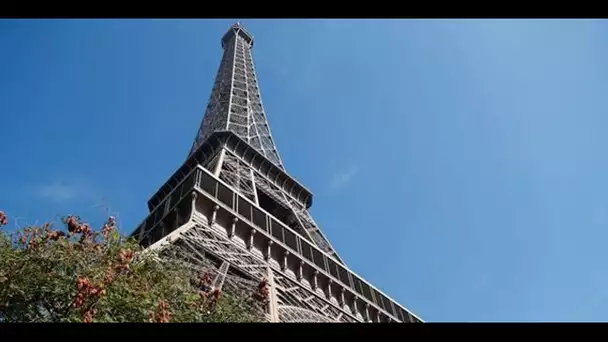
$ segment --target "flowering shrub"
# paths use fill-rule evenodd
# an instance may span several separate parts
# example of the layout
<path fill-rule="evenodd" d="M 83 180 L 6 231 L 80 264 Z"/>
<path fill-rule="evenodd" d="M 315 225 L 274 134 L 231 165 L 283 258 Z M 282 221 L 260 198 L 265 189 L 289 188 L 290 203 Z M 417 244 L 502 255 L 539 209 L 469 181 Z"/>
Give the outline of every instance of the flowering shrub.
<path fill-rule="evenodd" d="M 141 249 L 135 241 L 120 236 L 117 231 L 115 219 L 110 216 L 99 231 L 95 231 L 77 216 L 68 216 L 62 220 L 66 230 L 56 229 L 49 223 L 38 227 L 28 227 L 11 235 L 1 229 L 9 222 L 7 216 L 0 210 L 0 288 L 0 322 L 241 322 L 262 320 L 261 314 L 251 308 L 257 304 L 251 294 L 245 295 L 226 292 L 211 288 L 212 274 L 193 276 L 190 271 L 177 264 L 160 263 L 151 259 L 138 259 L 138 253 Z"/>

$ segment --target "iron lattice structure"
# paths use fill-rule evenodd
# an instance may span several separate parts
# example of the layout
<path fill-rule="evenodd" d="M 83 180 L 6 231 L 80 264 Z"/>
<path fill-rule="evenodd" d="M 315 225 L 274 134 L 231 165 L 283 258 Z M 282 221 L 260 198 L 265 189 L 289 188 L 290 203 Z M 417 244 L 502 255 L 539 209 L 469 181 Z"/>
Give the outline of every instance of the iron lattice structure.
<path fill-rule="evenodd" d="M 230 286 L 244 290 L 251 289 L 261 282 L 269 282 L 269 296 L 265 316 L 270 322 L 422 322 L 416 316 L 357 275 L 347 267 L 318 227 L 308 211 L 312 203 L 312 193 L 286 172 L 271 134 L 261 98 L 252 57 L 253 37 L 238 23 L 231 27 L 221 40 L 224 52 L 205 114 L 187 159 L 160 189 L 148 201 L 150 214 L 132 233 L 150 253 L 162 260 L 182 263 L 196 271 L 214 269 L 216 287 Z"/>

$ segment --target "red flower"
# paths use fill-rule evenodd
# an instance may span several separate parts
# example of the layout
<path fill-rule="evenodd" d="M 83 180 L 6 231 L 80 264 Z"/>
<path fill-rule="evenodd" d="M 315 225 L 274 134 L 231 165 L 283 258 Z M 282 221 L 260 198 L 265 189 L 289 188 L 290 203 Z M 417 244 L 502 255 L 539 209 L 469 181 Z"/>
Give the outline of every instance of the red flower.
<path fill-rule="evenodd" d="M 121 250 L 118 257 L 120 262 L 124 264 L 126 264 L 132 261 L 134 257 L 134 252 L 129 249 L 125 250 Z"/>
<path fill-rule="evenodd" d="M 109 267 L 106 271 L 104 279 L 104 283 L 107 284 L 112 283 L 114 280 L 114 271 L 110 268 Z"/>
<path fill-rule="evenodd" d="M 28 248 L 32 248 L 32 249 L 37 247 L 38 243 L 34 240 L 30 240 L 28 244 Z"/>
<path fill-rule="evenodd" d="M 61 236 L 62 238 L 65 234 L 64 232 L 60 231 L 48 231 L 46 237 L 48 240 L 57 241 Z"/>
<path fill-rule="evenodd" d="M 213 296 L 215 300 L 219 299 L 220 295 L 221 295 L 221 291 L 218 289 L 214 289 L 212 293 Z"/>
<path fill-rule="evenodd" d="M 168 323 L 170 320 L 171 315 L 169 311 L 169 304 L 165 301 L 160 301 L 156 308 L 152 314 L 150 320 L 151 322 L 158 323 Z"/>
<path fill-rule="evenodd" d="M 87 238 L 88 238 L 92 235 L 92 231 L 88 224 L 80 224 L 78 216 L 69 216 L 64 220 L 68 227 L 68 235 L 71 236 L 75 234 L 79 233 L 83 234 L 80 240 L 81 243 L 85 242 Z"/>
<path fill-rule="evenodd" d="M 129 264 L 134 258 L 134 252 L 129 249 L 125 250 L 121 250 L 119 253 L 117 258 L 119 263 L 120 264 L 116 266 L 117 273 L 118 272 L 131 269 Z"/>
<path fill-rule="evenodd" d="M 104 225 L 101 231 L 104 238 L 108 236 L 108 235 L 113 229 L 113 227 L 108 225 L 109 224 L 104 224 Z"/>
<path fill-rule="evenodd" d="M 78 228 L 79 226 L 78 218 L 74 216 L 68 216 L 65 221 L 68 227 L 68 231 L 70 235 L 74 234 Z"/>
<path fill-rule="evenodd" d="M 93 316 L 95 312 L 93 309 L 89 309 L 83 313 L 83 322 L 86 323 L 92 323 L 93 319 Z"/>
<path fill-rule="evenodd" d="M 8 219 L 6 215 L 3 211 L 0 211 L 0 226 L 3 226 L 8 224 Z"/>
<path fill-rule="evenodd" d="M 200 284 L 200 286 L 210 285 L 212 282 L 212 276 L 211 272 L 207 271 L 199 276 Z"/>
<path fill-rule="evenodd" d="M 263 279 L 258 285 L 258 292 L 254 294 L 254 297 L 259 300 L 265 303 L 269 300 L 269 285 L 267 280 Z"/>
<path fill-rule="evenodd" d="M 104 295 L 105 295 L 106 291 L 103 286 L 103 284 L 95 286 L 85 277 L 79 277 L 76 281 L 76 288 L 77 292 L 72 305 L 75 308 L 79 308 L 83 306 L 86 300 L 91 298 L 96 299 Z"/>

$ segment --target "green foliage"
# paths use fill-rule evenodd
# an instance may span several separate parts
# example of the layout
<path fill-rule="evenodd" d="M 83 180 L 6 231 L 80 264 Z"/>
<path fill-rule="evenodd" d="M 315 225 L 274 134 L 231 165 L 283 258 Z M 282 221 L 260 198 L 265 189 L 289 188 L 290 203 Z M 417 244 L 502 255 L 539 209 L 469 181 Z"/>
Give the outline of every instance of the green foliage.
<path fill-rule="evenodd" d="M 15 234 L 0 231 L 0 322 L 236 322 L 261 321 L 261 314 L 253 308 L 257 305 L 249 295 L 214 292 L 208 294 L 199 290 L 200 278 L 178 264 L 162 263 L 150 258 L 137 257 L 140 248 L 134 240 L 122 237 L 116 232 L 113 218 L 109 219 L 99 232 L 93 232 L 88 225 L 81 223 L 77 217 L 68 217 L 63 221 L 67 228 L 67 234 L 52 229 L 51 225 L 46 224 L 40 227 L 29 227 Z M 0 229 L 7 217 L 0 211 Z"/>

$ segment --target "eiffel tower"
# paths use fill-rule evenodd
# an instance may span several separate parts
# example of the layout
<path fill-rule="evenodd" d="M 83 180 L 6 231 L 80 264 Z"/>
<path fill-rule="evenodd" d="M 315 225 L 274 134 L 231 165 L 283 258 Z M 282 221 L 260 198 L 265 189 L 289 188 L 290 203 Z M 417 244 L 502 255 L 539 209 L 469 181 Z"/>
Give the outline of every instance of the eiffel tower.
<path fill-rule="evenodd" d="M 224 52 L 203 119 L 187 159 L 147 202 L 150 213 L 132 234 L 148 251 L 180 250 L 181 256 L 191 265 L 200 264 L 211 265 L 224 276 L 230 275 L 246 282 L 267 281 L 270 285 L 270 299 L 265 313 L 269 322 L 423 322 L 419 318 L 349 269 L 307 211 L 312 206 L 312 193 L 286 171 L 272 137 L 263 106 L 252 57 L 253 36 L 237 22 L 222 36 L 221 43 Z"/>

